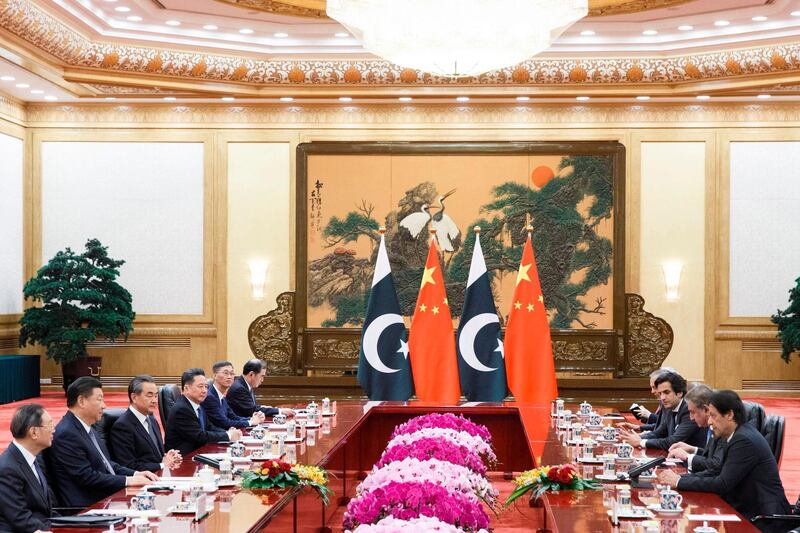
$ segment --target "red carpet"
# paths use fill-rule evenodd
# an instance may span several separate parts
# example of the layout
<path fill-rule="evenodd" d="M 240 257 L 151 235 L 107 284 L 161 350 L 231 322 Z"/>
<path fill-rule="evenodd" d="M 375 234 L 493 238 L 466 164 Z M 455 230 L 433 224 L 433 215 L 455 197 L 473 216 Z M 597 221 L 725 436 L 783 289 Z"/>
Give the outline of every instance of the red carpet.
<path fill-rule="evenodd" d="M 780 475 L 790 503 L 794 503 L 800 494 L 800 447 L 792 446 L 792 443 L 800 442 L 800 398 L 763 398 L 754 397 L 746 399 L 760 402 L 764 407 L 768 414 L 778 414 L 784 416 L 786 420 L 786 427 L 782 461 L 780 467 Z M 2 405 L 0 407 L 0 450 L 4 450 L 12 439 L 9 430 L 10 420 L 16 408 L 20 405 L 34 401 L 43 405 L 57 423 L 66 411 L 65 399 L 63 394 L 58 392 L 45 392 L 40 398 Z M 118 392 L 104 394 L 107 407 L 126 407 L 128 403 L 125 393 Z"/>

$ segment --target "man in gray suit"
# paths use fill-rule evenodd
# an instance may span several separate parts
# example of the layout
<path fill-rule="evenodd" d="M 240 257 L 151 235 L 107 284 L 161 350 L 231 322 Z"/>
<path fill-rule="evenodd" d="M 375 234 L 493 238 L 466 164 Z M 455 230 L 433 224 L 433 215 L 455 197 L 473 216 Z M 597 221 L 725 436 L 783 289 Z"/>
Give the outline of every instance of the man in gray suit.
<path fill-rule="evenodd" d="M 668 457 L 683 461 L 687 466 L 689 472 L 695 473 L 705 471 L 712 473 L 718 472 L 720 468 L 726 440 L 714 436 L 713 431 L 709 426 L 709 404 L 713 390 L 703 384 L 698 384 L 687 393 L 685 397 L 689 412 L 690 419 L 701 428 L 706 428 L 706 442 L 704 446 L 700 447 L 681 442 L 674 443 L 670 448 Z"/>

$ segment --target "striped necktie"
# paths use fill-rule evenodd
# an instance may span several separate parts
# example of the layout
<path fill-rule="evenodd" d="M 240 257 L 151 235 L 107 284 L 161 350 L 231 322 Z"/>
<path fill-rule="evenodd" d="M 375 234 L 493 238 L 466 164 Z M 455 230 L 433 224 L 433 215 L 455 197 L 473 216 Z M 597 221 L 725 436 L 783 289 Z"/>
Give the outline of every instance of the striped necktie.
<path fill-rule="evenodd" d="M 95 435 L 94 429 L 89 430 L 89 436 L 91 441 L 99 454 L 109 474 L 116 475 L 115 471 L 103 452 Z"/>

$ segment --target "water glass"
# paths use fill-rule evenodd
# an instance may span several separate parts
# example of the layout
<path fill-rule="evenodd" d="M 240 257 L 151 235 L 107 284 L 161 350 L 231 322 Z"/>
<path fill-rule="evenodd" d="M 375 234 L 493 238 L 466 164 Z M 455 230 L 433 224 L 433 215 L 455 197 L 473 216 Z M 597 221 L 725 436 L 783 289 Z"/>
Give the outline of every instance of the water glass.
<path fill-rule="evenodd" d="M 618 505 L 621 510 L 630 511 L 631 507 L 631 493 L 630 489 L 626 487 L 623 487 L 618 490 L 617 495 L 617 501 Z"/>

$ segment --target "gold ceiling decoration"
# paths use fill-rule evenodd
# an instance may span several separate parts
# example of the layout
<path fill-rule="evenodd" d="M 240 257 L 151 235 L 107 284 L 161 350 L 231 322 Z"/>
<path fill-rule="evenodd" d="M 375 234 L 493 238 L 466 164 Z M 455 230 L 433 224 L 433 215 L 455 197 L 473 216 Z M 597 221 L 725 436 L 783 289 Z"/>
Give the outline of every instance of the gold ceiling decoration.
<path fill-rule="evenodd" d="M 281 15 L 315 18 L 327 18 L 326 11 L 326 0 L 215 0 L 215 1 L 251 10 L 256 10 Z M 673 6 L 690 2 L 696 0 L 589 0 L 589 16 L 604 16 L 634 13 Z"/>

